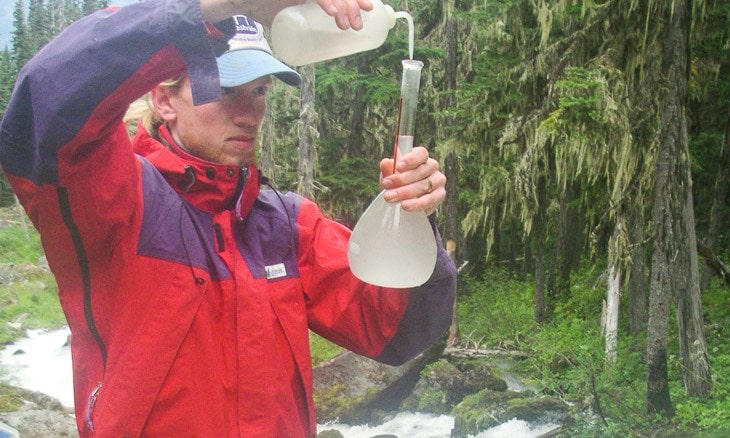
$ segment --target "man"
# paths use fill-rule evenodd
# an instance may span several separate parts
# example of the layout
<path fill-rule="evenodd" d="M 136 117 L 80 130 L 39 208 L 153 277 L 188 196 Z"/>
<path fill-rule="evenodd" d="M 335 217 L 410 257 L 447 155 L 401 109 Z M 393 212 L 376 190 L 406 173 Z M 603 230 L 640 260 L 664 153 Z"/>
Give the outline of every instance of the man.
<path fill-rule="evenodd" d="M 15 191 L 40 233 L 71 331 L 77 423 L 82 436 L 306 437 L 316 435 L 308 334 L 310 329 L 348 349 L 394 365 L 412 358 L 436 339 L 449 325 L 455 285 L 455 270 L 442 248 L 432 278 L 421 287 L 405 290 L 378 288 L 358 281 L 349 270 L 345 254 L 350 231 L 322 216 L 315 204 L 296 195 L 260 189 L 261 178 L 255 166 L 255 141 L 265 108 L 265 96 L 273 76 L 293 85 L 300 83 L 298 74 L 273 58 L 256 22 L 232 14 L 248 12 L 268 20 L 289 2 L 214 0 L 150 0 L 114 10 L 101 11 L 74 24 L 30 61 L 20 75 L 0 132 L 0 159 Z M 405 209 L 433 209 L 443 199 L 445 179 L 423 148 L 417 148 L 398 163 L 398 172 L 390 175 L 388 159 L 381 164 L 390 199 L 402 200 Z M 122 119 L 129 104 L 149 91 L 153 110 L 130 141 Z M 343 26 L 358 27 L 356 0 L 321 1 Z"/>

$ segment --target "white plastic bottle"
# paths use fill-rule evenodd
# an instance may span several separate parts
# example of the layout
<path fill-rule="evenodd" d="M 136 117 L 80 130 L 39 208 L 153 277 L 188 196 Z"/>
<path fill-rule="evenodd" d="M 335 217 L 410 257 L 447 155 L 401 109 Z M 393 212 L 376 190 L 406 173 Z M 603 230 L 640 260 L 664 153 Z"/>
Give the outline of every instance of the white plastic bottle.
<path fill-rule="evenodd" d="M 271 43 L 274 54 L 285 63 L 294 66 L 299 66 L 336 58 L 376 48 L 383 44 L 390 30 L 395 24 L 397 15 L 391 6 L 383 4 L 381 0 L 371 0 L 374 9 L 367 11 L 361 11 L 363 26 L 358 32 L 352 29 L 344 30 L 338 28 L 333 17 L 327 15 L 314 0 L 309 0 L 304 4 L 283 9 L 275 16 L 271 28 Z"/>

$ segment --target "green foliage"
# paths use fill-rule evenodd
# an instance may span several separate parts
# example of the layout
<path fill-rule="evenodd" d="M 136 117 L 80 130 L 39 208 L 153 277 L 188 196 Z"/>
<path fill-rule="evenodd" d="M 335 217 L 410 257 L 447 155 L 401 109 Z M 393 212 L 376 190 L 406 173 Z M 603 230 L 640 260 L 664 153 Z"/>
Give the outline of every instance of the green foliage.
<path fill-rule="evenodd" d="M 459 283 L 458 297 L 459 303 L 457 309 L 463 340 L 473 346 L 493 345 L 509 348 L 521 347 L 525 337 L 537 327 L 533 319 L 532 286 L 531 282 L 514 280 L 503 271 L 491 270 L 481 279 L 476 279 L 469 276 L 461 276 Z"/>
<path fill-rule="evenodd" d="M 20 281 L 0 284 L 0 321 L 20 322 L 25 329 L 62 327 L 65 323 L 65 318 L 58 299 L 55 280 L 49 272 L 35 273 Z M 1 324 L 0 329 L 0 344 L 5 344 L 14 340 L 23 335 L 23 332 L 17 330 L 6 324 Z"/>
<path fill-rule="evenodd" d="M 730 296 L 726 288 L 716 284 L 703 294 L 705 317 L 708 322 L 706 333 L 714 381 L 713 397 L 706 399 L 685 397 L 681 374 L 681 363 L 675 342 L 670 343 L 669 369 L 672 398 L 676 405 L 677 415 L 672 421 L 648 415 L 646 411 L 646 371 L 644 358 L 646 343 L 644 336 L 631 337 L 626 332 L 628 313 L 622 311 L 616 364 L 606 363 L 604 354 L 605 342 L 600 330 L 600 316 L 606 285 L 600 268 L 586 267 L 571 279 L 571 293 L 556 307 L 552 321 L 539 325 L 534 323 L 533 314 L 532 280 L 516 281 L 504 272 L 492 271 L 482 279 L 462 275 L 460 279 L 458 317 L 464 342 L 483 347 L 518 347 L 529 354 L 521 366 L 522 373 L 534 377 L 533 383 L 542 393 L 558 396 L 574 404 L 576 409 L 574 432 L 577 436 L 641 436 L 656 430 L 702 437 L 725 436 L 730 424 L 730 376 Z"/>
<path fill-rule="evenodd" d="M 0 53 L 0 118 L 4 113 L 6 108 L 12 91 L 15 78 L 15 65 L 10 52 L 7 48 Z"/>
<path fill-rule="evenodd" d="M 318 180 L 322 188 L 317 201 L 328 215 L 339 220 L 348 225 L 354 226 L 360 215 L 379 192 L 378 179 L 378 169 L 375 163 L 366 160 L 358 157 L 341 159 L 335 167 L 322 169 L 321 174 Z"/>
<path fill-rule="evenodd" d="M 61 326 L 66 322 L 58 300 L 55 280 L 50 272 L 37 267 L 38 260 L 43 254 L 38 233 L 30 226 L 27 235 L 23 226 L 19 224 L 7 225 L 0 229 L 0 263 L 3 267 L 4 278 L 0 279 L 0 321 L 7 322 L 22 321 L 23 328 L 45 328 Z M 9 342 L 24 334 L 4 323 L 0 327 L 0 345 Z"/>
<path fill-rule="evenodd" d="M 448 397 L 444 390 L 439 389 L 426 392 L 418 401 L 414 409 L 420 412 L 438 412 L 443 411 L 444 400 Z"/>
<path fill-rule="evenodd" d="M 730 354 L 724 353 L 713 354 L 711 361 L 714 373 L 713 395 L 711 399 L 684 398 L 676 403 L 677 418 L 681 425 L 687 428 L 697 428 L 708 433 L 713 432 L 722 433 L 726 436 L 730 435 L 730 379 L 726 370 L 730 370 Z"/>
<path fill-rule="evenodd" d="M 346 98 L 348 93 L 344 92 L 343 88 L 354 89 L 361 86 L 366 88 L 364 104 L 368 106 L 383 105 L 391 105 L 398 100 L 400 92 L 399 85 L 393 78 L 394 77 L 375 73 L 367 74 L 359 73 L 353 70 L 346 68 L 323 68 L 317 69 L 317 87 L 318 91 L 326 94 L 335 94 L 342 95 Z"/>
<path fill-rule="evenodd" d="M 321 363 L 328 361 L 344 351 L 343 349 L 318 335 L 310 331 L 310 345 L 313 365 L 315 366 Z"/>
<path fill-rule="evenodd" d="M 678 421 L 687 428 L 695 427 L 704 432 L 709 433 L 717 432 L 717 436 L 730 436 L 730 294 L 727 288 L 716 284 L 702 294 L 707 323 L 705 336 L 707 341 L 714 381 L 712 397 L 708 399 L 682 397 L 676 404 Z"/>
<path fill-rule="evenodd" d="M 455 425 L 461 435 L 469 436 L 494 426 L 498 423 L 490 411 L 483 407 L 488 403 L 493 402 L 494 394 L 487 390 L 484 390 L 475 394 L 468 395 L 454 408 L 453 413 L 456 418 Z"/>
<path fill-rule="evenodd" d="M 565 79 L 559 80 L 555 83 L 556 88 L 560 93 L 559 104 L 559 108 L 566 112 L 569 123 L 597 122 L 601 121 L 601 113 L 600 108 L 601 98 L 597 94 L 605 83 L 595 73 L 584 68 L 575 67 L 567 69 Z"/>
<path fill-rule="evenodd" d="M 16 411 L 27 402 L 27 397 L 21 389 L 0 382 L 0 412 L 12 412 Z"/>
<path fill-rule="evenodd" d="M 540 327 L 539 331 L 533 332 L 529 343 L 531 352 L 528 364 L 532 375 L 539 376 L 540 382 L 546 392 L 573 400 L 579 399 L 589 391 L 591 380 L 594 376 L 595 370 L 600 369 L 603 358 L 603 340 L 596 321 L 587 321 L 580 318 L 568 317 L 558 319 Z"/>
<path fill-rule="evenodd" d="M 326 391 L 320 391 L 313 394 L 314 403 L 317 407 L 318 421 L 322 422 L 333 421 L 337 419 L 347 412 L 352 410 L 354 406 L 360 405 L 363 401 L 374 396 L 374 394 L 370 392 L 358 397 L 353 397 L 348 395 L 348 389 L 345 383 L 330 386 Z"/>
<path fill-rule="evenodd" d="M 18 210 L 5 210 L 4 213 L 9 215 L 16 223 L 12 225 L 0 228 L 0 262 L 17 264 L 26 263 L 37 263 L 38 259 L 44 254 L 40 242 L 40 237 L 27 218 L 20 217 L 16 212 Z M 27 221 L 27 227 L 22 226 L 22 220 Z"/>

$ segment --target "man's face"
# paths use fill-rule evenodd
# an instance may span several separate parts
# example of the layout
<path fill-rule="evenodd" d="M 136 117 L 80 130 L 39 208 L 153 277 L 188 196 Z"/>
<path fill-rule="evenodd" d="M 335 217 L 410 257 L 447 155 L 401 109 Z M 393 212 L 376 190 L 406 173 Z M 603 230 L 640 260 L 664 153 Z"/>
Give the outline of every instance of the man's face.
<path fill-rule="evenodd" d="M 178 89 L 158 87 L 153 90 L 153 103 L 164 120 L 169 126 L 171 135 L 180 146 L 189 153 L 204 160 L 221 164 L 243 166 L 256 163 L 256 139 L 266 108 L 265 98 L 271 84 L 270 77 L 264 77 L 234 88 L 224 88 L 221 100 L 197 106 L 193 105 L 190 83 L 186 76 Z"/>

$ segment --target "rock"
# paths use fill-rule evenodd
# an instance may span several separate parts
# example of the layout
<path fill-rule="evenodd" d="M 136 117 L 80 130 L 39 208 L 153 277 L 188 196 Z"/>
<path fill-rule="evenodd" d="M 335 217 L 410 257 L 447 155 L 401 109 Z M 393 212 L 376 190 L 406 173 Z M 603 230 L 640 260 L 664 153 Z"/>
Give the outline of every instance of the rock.
<path fill-rule="evenodd" d="M 335 420 L 353 424 L 360 424 L 382 416 L 387 412 L 396 409 L 413 388 L 424 366 L 439 357 L 445 346 L 445 339 L 405 364 L 398 366 L 385 365 L 351 352 L 345 352 L 313 369 L 314 398 L 317 411 L 317 419 L 320 424 Z"/>
<path fill-rule="evenodd" d="M 4 412 L 0 412 L 0 422 L 10 426 L 17 430 L 22 438 L 71 437 L 78 437 L 78 432 L 73 411 L 65 407 L 57 400 L 44 394 L 8 385 L 0 385 L 0 393 L 3 403 L 0 407 Z"/>
<path fill-rule="evenodd" d="M 61 411 L 45 409 L 29 404 L 20 408 L 18 411 L 0 414 L 0 420 L 16 429 L 23 438 L 71 437 L 77 437 L 78 433 L 76 423 L 73 414 L 65 413 Z"/>
<path fill-rule="evenodd" d="M 568 406 L 560 400 L 554 397 L 548 396 L 533 397 L 526 393 L 515 392 L 511 391 L 499 392 L 486 389 L 475 394 L 466 397 L 463 402 L 456 406 L 453 411 L 455 425 L 453 433 L 453 437 L 463 437 L 476 434 L 490 428 L 513 419 L 521 420 L 533 423 L 552 423 L 561 424 L 568 415 Z"/>
<path fill-rule="evenodd" d="M 463 372 L 465 393 L 464 395 L 477 392 L 485 388 L 495 391 L 502 392 L 507 390 L 507 385 L 506 381 L 494 375 L 491 363 L 485 360 L 474 359 L 456 363 L 458 368 Z"/>
<path fill-rule="evenodd" d="M 320 432 L 317 434 L 317 438 L 345 438 L 343 434 L 340 432 L 336 430 L 328 429 L 330 430 L 324 430 Z"/>
<path fill-rule="evenodd" d="M 47 264 L 43 265 L 38 265 L 30 263 L 21 263 L 17 265 L 13 263 L 0 263 L 0 284 L 6 284 L 24 281 L 37 278 L 41 275 L 50 271 Z M 33 286 L 45 288 L 47 286 L 42 282 L 38 282 L 39 286 L 35 285 Z"/>
<path fill-rule="evenodd" d="M 520 419 L 527 422 L 542 423 L 562 423 L 568 412 L 568 406 L 558 398 L 550 396 L 541 396 L 522 399 L 521 398 L 513 399 L 509 405 L 505 409 L 503 418 L 509 419 L 514 418 Z"/>
<path fill-rule="evenodd" d="M 426 367 L 422 373 L 419 381 L 410 396 L 404 401 L 403 408 L 407 410 L 436 414 L 449 414 L 452 408 L 462 401 L 467 395 L 475 393 L 486 388 L 496 391 L 507 391 L 507 385 L 505 381 L 495 376 L 492 371 L 489 362 L 484 359 L 451 362 L 442 359 Z"/>
<path fill-rule="evenodd" d="M 403 410 L 436 414 L 448 414 L 454 406 L 462 400 L 464 396 L 463 374 L 453 365 L 447 361 L 442 359 L 430 365 L 424 369 L 418 382 L 409 396 L 403 402 Z"/>
<path fill-rule="evenodd" d="M 38 267 L 44 271 L 49 272 L 50 272 L 50 268 L 47 259 L 45 255 L 43 255 L 38 258 L 37 263 Z"/>

